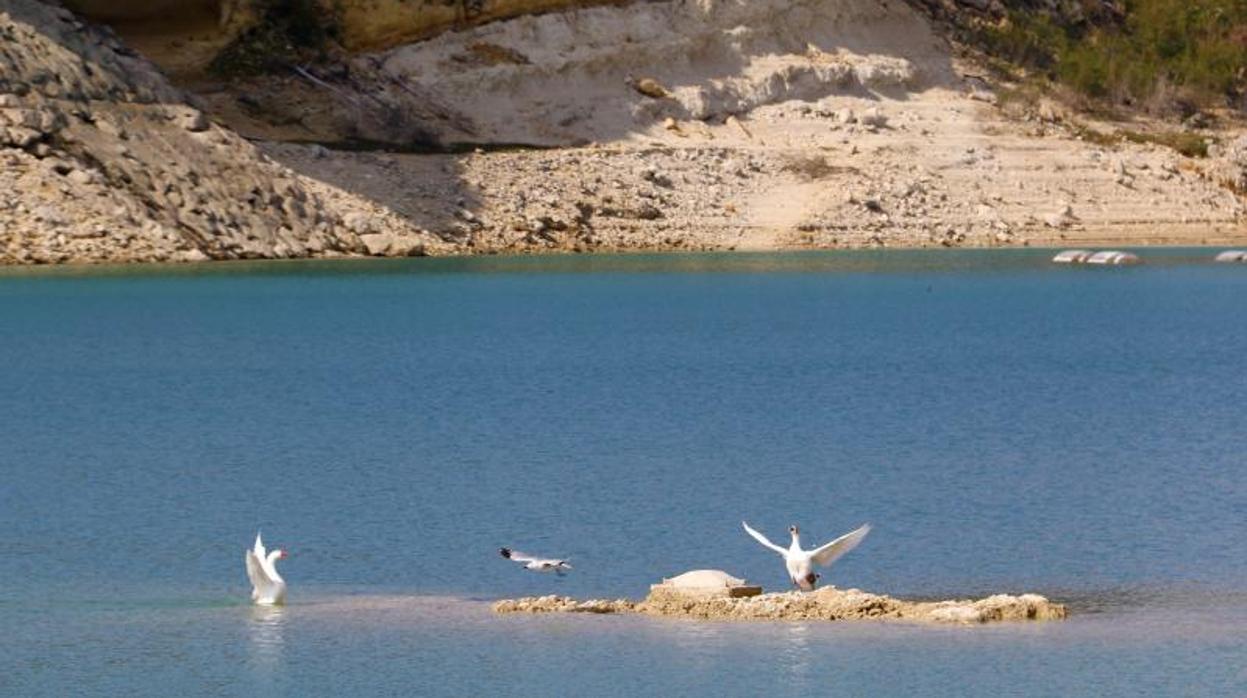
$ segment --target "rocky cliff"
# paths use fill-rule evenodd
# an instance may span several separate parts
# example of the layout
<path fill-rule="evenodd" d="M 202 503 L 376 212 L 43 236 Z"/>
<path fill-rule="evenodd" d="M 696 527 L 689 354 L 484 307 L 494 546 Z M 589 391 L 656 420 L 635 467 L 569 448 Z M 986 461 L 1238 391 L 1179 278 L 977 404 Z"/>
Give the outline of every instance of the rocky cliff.
<path fill-rule="evenodd" d="M 126 25 L 147 24 L 163 24 L 173 31 L 187 16 L 209 16 L 217 19 L 220 26 L 236 33 L 264 14 L 266 7 L 277 6 L 282 12 L 301 11 L 313 13 L 326 25 L 332 25 L 333 32 L 346 48 L 353 51 L 376 49 L 430 37 L 442 32 L 513 17 L 599 5 L 624 4 L 626 0 L 66 0 L 67 7 L 94 21 Z"/>
<path fill-rule="evenodd" d="M 367 233 L 400 240 L 394 252 L 418 252 L 441 243 L 383 208 L 285 168 L 195 108 L 152 65 L 107 32 L 86 23 L 67 10 L 30 0 L 1 0 L 0 13 L 0 189 L 13 193 L 0 202 L 0 261 L 26 263 L 77 261 L 144 261 L 299 257 L 368 252 Z"/>
<path fill-rule="evenodd" d="M 259 73 L 222 75 L 209 68 L 259 17 L 256 3 L 109 3 L 75 0 L 83 15 L 37 0 L 0 0 L 0 185 L 16 194 L 0 204 L 0 261 L 22 263 L 649 249 L 764 249 L 889 246 L 1237 243 L 1244 240 L 1241 200 L 1247 149 L 1233 132 L 1194 126 L 1181 137 L 1201 148 L 1174 150 L 1141 123 L 1101 122 L 1073 114 L 1051 100 L 1018 101 L 923 13 L 906 4 L 859 0 L 716 0 L 609 3 L 557 12 L 558 3 L 464 3 L 342 2 L 333 18 L 340 33 L 362 28 L 308 52 L 282 49 Z M 443 33 L 381 50 L 350 50 L 350 45 L 388 45 L 380 27 L 402 10 L 404 31 Z M 498 12 L 543 11 L 486 23 Z M 281 0 L 312 8 L 317 0 Z"/>

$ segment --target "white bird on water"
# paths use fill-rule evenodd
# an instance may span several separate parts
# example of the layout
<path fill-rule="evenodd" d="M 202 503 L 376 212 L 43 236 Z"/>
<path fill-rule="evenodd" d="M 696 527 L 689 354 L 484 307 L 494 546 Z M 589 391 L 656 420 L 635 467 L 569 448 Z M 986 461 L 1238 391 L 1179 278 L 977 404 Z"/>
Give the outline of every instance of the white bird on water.
<path fill-rule="evenodd" d="M 275 566 L 276 561 L 287 556 L 285 551 L 280 548 L 267 553 L 258 531 L 253 549 L 245 551 L 245 561 L 248 577 L 253 587 L 252 598 L 254 603 L 262 605 L 279 605 L 284 604 L 286 593 L 286 583 L 278 573 Z"/>
<path fill-rule="evenodd" d="M 764 546 L 777 552 L 784 558 L 786 568 L 793 584 L 804 591 L 813 591 L 820 576 L 812 570 L 814 565 L 827 566 L 859 544 L 872 528 L 867 524 L 824 545 L 811 550 L 803 550 L 800 545 L 799 530 L 795 524 L 788 528 L 792 538 L 790 547 L 786 549 L 772 543 L 763 535 L 742 521 L 742 525 L 747 533 Z"/>
<path fill-rule="evenodd" d="M 523 564 L 526 569 L 539 572 L 555 572 L 560 576 L 572 568 L 566 559 L 540 558 L 504 547 L 500 549 L 501 556 L 515 562 Z"/>

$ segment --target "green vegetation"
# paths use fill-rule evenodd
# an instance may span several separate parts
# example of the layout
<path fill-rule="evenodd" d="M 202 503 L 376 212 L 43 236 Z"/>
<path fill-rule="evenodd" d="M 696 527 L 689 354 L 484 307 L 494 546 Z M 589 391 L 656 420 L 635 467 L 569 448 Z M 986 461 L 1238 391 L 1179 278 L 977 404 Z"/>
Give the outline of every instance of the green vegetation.
<path fill-rule="evenodd" d="M 1067 21 L 1030 10 L 1012 10 L 1002 22 L 973 29 L 969 38 L 991 55 L 1026 67 L 1092 98 L 1123 104 L 1138 104 L 1160 112 L 1188 114 L 1198 107 L 1238 102 L 1247 87 L 1247 3 L 1242 0 L 1125 0 L 1121 16 L 1097 22 Z"/>
<path fill-rule="evenodd" d="M 257 22 L 242 33 L 213 59 L 209 69 L 218 75 L 229 76 L 251 75 L 279 70 L 296 63 L 323 59 L 330 44 L 338 36 L 338 23 L 336 12 L 330 11 L 322 0 L 262 0 L 259 5 Z"/>
<path fill-rule="evenodd" d="M 1125 140 L 1137 143 L 1153 143 L 1166 146 L 1188 157 L 1208 157 L 1208 141 L 1200 134 L 1179 131 L 1141 132 L 1126 129 L 1119 132 Z"/>
<path fill-rule="evenodd" d="M 1070 127 L 1074 134 L 1088 142 L 1103 146 L 1111 147 L 1122 141 L 1137 143 L 1151 143 L 1168 147 L 1187 157 L 1205 158 L 1208 154 L 1208 144 L 1204 137 L 1198 134 L 1178 131 L 1165 131 L 1143 132 L 1130 129 L 1117 129 L 1107 132 L 1094 129 L 1072 122 Z"/>

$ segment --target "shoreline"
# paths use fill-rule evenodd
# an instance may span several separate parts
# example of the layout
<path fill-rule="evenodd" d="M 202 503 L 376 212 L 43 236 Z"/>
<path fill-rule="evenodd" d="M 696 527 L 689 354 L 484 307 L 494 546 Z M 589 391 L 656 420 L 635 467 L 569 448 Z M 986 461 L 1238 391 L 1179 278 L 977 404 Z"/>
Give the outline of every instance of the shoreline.
<path fill-rule="evenodd" d="M 559 271 L 642 272 L 649 271 L 798 272 L 813 271 L 799 261 L 851 261 L 855 258 L 884 260 L 883 266 L 869 270 L 887 274 L 890 263 L 902 263 L 914 255 L 933 260 L 945 255 L 965 259 L 981 254 L 1034 258 L 1040 264 L 1026 264 L 1028 268 L 1066 267 L 1052 264 L 1051 257 L 1061 250 L 1087 247 L 1131 251 L 1140 255 L 1143 264 L 1235 266 L 1214 261 L 1215 254 L 1233 246 L 1210 244 L 1105 245 L 1088 245 L 936 248 L 930 247 L 848 248 L 791 248 L 772 250 L 666 250 L 538 251 L 394 257 L 364 255 L 324 257 L 182 261 L 72 262 L 48 264 L 0 264 L 0 278 L 97 276 L 226 275 L 251 272 L 300 273 L 311 270 L 366 272 L 426 265 L 428 271 L 471 271 L 471 267 L 503 267 L 502 271 Z M 830 263 L 823 271 L 863 271 L 860 267 L 840 267 Z M 714 260 L 716 268 L 700 264 L 693 269 L 682 263 Z M 754 262 L 780 262 L 759 270 Z M 658 261 L 660 269 L 648 268 Z M 452 268 L 464 264 L 464 270 Z"/>
<path fill-rule="evenodd" d="M 236 258 L 182 260 L 168 259 L 101 260 L 81 259 L 58 262 L 35 261 L 23 263 L 0 262 L 0 274 L 21 270 L 156 269 L 160 268 L 201 269 L 242 266 L 250 264 L 391 262 L 405 260 L 434 260 L 449 261 L 527 259 L 590 259 L 631 258 L 649 256 L 678 256 L 725 255 L 738 257 L 827 253 L 888 253 L 939 252 L 959 253 L 1023 251 L 1027 250 L 1056 252 L 1067 249 L 1119 250 L 1132 251 L 1187 249 L 1227 250 L 1247 247 L 1247 240 L 1235 237 L 1189 241 L 1179 237 L 1142 242 L 1130 239 L 1080 239 L 1057 244 L 1046 240 L 1034 245 L 965 246 L 950 248 L 929 245 L 864 247 L 858 246 L 828 247 L 782 247 L 767 249 L 660 247 L 609 248 L 586 250 L 565 249 L 517 250 L 495 250 L 418 255 L 385 255 L 345 254 L 329 256 Z"/>

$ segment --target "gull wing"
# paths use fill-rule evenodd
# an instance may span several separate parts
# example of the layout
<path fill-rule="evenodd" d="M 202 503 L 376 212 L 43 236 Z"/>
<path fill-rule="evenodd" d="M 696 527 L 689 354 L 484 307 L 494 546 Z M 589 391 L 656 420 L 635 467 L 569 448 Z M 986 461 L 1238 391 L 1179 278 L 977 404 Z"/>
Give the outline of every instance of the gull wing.
<path fill-rule="evenodd" d="M 260 589 L 271 583 L 260 561 L 256 556 L 254 551 L 249 550 L 244 552 L 247 575 L 254 589 Z"/>
<path fill-rule="evenodd" d="M 865 537 L 871 529 L 871 525 L 867 524 L 812 551 L 810 556 L 813 562 L 822 566 L 827 566 L 841 556 L 855 548 Z"/>
<path fill-rule="evenodd" d="M 764 535 L 753 529 L 746 523 L 742 520 L 742 525 L 745 531 L 752 537 L 764 546 L 778 553 L 782 556 L 786 556 L 788 551 L 781 547 L 772 543 Z"/>
<path fill-rule="evenodd" d="M 544 561 L 544 559 L 515 550 L 507 548 L 506 552 L 503 556 L 513 561 L 520 563 L 527 563 Z"/>
<path fill-rule="evenodd" d="M 261 539 L 261 535 L 258 531 L 255 543 L 252 549 L 245 552 L 245 560 L 248 577 L 254 589 L 262 589 L 273 582 L 273 576 L 270 572 L 267 565 L 267 551 Z"/>

